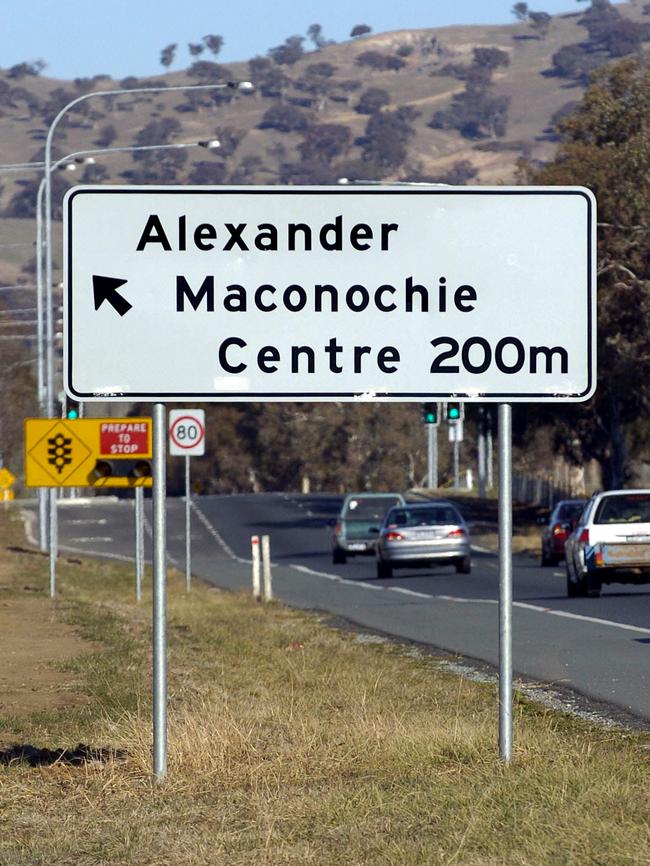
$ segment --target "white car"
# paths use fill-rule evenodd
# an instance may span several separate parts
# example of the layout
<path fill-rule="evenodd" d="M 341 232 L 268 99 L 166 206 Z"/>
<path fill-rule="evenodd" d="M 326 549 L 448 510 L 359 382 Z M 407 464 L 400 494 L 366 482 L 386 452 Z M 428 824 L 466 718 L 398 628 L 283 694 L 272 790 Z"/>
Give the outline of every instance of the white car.
<path fill-rule="evenodd" d="M 595 494 L 587 503 L 565 545 L 567 586 L 568 597 L 599 597 L 603 583 L 650 583 L 650 489 L 636 490 L 614 490 Z"/>

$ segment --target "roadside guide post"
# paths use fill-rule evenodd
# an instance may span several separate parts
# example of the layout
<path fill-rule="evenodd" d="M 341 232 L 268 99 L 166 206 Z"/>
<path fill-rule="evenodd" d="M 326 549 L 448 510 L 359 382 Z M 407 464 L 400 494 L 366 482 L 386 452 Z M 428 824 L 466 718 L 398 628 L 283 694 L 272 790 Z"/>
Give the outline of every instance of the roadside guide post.
<path fill-rule="evenodd" d="M 270 539 L 268 535 L 264 535 L 262 538 L 262 550 L 263 572 L 264 596 L 265 603 L 273 600 L 272 587 L 271 564 L 270 543 Z"/>
<path fill-rule="evenodd" d="M 581 187 L 280 187 L 238 188 L 102 186 L 72 188 L 64 199 L 66 267 L 64 297 L 64 363 L 66 392 L 75 400 L 154 402 L 156 484 L 154 488 L 154 774 L 159 780 L 166 772 L 165 500 L 164 451 L 165 402 L 206 401 L 422 402 L 432 400 L 499 404 L 500 487 L 499 752 L 505 762 L 512 755 L 511 404 L 518 402 L 582 402 L 595 392 L 595 199 Z M 547 311 L 555 305 L 564 310 L 561 319 L 549 319 Z"/>
<path fill-rule="evenodd" d="M 186 588 L 187 592 L 191 591 L 191 493 L 190 456 L 203 456 L 205 452 L 205 411 L 200 409 L 171 410 L 169 414 L 169 450 L 171 456 L 185 456 L 185 516 L 186 554 L 185 558 Z"/>
<path fill-rule="evenodd" d="M 261 600 L 261 588 L 260 565 L 260 541 L 259 536 L 255 535 L 251 537 L 252 575 L 252 585 L 253 595 L 256 600 Z"/>

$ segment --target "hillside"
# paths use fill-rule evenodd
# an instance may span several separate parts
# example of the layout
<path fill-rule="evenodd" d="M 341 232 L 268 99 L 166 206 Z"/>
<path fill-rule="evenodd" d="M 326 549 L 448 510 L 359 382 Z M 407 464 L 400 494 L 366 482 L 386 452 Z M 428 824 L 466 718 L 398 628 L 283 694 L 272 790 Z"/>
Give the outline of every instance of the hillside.
<path fill-rule="evenodd" d="M 581 97 L 587 75 L 559 76 L 552 60 L 560 49 L 590 39 L 584 26 L 585 5 L 572 14 L 554 17 L 543 30 L 535 29 L 529 19 L 504 26 L 468 26 L 374 34 L 307 52 L 294 63 L 276 63 L 268 58 L 222 66 L 203 60 L 187 71 L 119 82 L 102 75 L 70 82 L 8 70 L 0 71 L 0 160 L 3 164 L 40 159 L 48 123 L 64 103 L 86 91 L 149 85 L 201 84 L 230 78 L 254 80 L 257 89 L 251 94 L 223 91 L 218 93 L 142 95 L 88 100 L 81 111 L 71 112 L 56 139 L 57 155 L 86 149 L 172 142 L 188 142 L 219 136 L 223 146 L 215 152 L 197 148 L 134 159 L 133 154 L 108 154 L 74 174 L 75 182 L 246 183 L 282 183 L 335 182 L 337 176 L 432 179 L 449 182 L 493 184 L 512 182 L 519 156 L 543 163 L 551 158 L 557 145 L 553 121 Z M 33 255 L 33 203 L 38 174 L 4 174 L 0 191 L 1 224 L 5 247 L 0 246 L 0 279 L 5 284 L 31 279 L 26 265 Z M 449 112 L 453 98 L 473 87 L 483 101 L 470 109 L 488 118 L 459 131 L 443 120 L 436 129 L 429 125 L 435 112 Z M 614 7 L 625 20 L 649 26 L 648 3 L 636 0 Z M 384 94 L 362 114 L 356 108 L 370 88 Z M 68 172 L 57 176 L 58 197 L 73 177 Z M 388 69 L 379 68 L 388 57 Z"/>

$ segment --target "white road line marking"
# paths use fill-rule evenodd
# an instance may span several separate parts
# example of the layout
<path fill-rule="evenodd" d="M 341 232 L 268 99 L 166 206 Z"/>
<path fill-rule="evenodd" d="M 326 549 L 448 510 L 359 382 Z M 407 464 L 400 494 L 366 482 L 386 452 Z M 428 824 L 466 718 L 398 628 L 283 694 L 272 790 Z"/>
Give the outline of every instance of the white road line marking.
<path fill-rule="evenodd" d="M 396 592 L 411 596 L 430 599 L 434 599 L 437 597 L 428 594 L 422 593 L 405 588 L 401 587 L 387 587 L 388 591 Z"/>
<path fill-rule="evenodd" d="M 312 574 L 312 575 L 322 577 L 329 580 L 340 583 L 344 582 L 344 579 L 339 576 L 324 572 L 317 571 L 306 566 L 294 564 L 289 565 L 293 569 L 303 573 Z"/>
<path fill-rule="evenodd" d="M 573 613 L 567 611 L 544 608 L 536 605 L 527 604 L 522 602 L 513 602 L 514 606 L 537 611 L 560 617 L 573 619 L 592 623 L 609 627 L 614 627 L 648 635 L 650 635 L 650 628 L 646 628 L 595 617 Z"/>
<path fill-rule="evenodd" d="M 566 573 L 554 571 L 556 572 L 553 572 L 553 575 L 558 577 L 562 577 L 567 576 L 564 574 Z"/>
<path fill-rule="evenodd" d="M 470 546 L 472 551 L 476 551 L 482 553 L 497 555 L 496 551 L 492 550 L 492 549 L 477 545 L 472 543 Z"/>
<path fill-rule="evenodd" d="M 219 532 L 210 522 L 203 512 L 195 502 L 191 499 L 191 506 L 196 513 L 199 519 L 209 533 L 218 543 L 229 557 L 238 562 L 243 563 L 250 564 L 252 560 L 242 558 L 236 555 L 232 549 L 223 538 Z"/>
<path fill-rule="evenodd" d="M 86 548 L 79 548 L 68 545 L 59 545 L 59 550 L 69 553 L 76 553 L 82 555 L 94 555 L 103 558 L 109 558 L 130 563 L 134 561 L 134 557 L 130 557 L 125 555 L 117 554 L 111 552 L 90 550 Z M 146 560 L 147 564 L 151 560 Z"/>
<path fill-rule="evenodd" d="M 89 543 L 93 542 L 98 543 L 104 543 L 113 542 L 113 538 L 108 536 L 100 537 L 82 537 L 70 538 L 69 541 L 75 543 Z"/>
<path fill-rule="evenodd" d="M 104 517 L 99 519 L 74 519 L 66 522 L 70 525 L 106 525 L 108 521 Z"/>
<path fill-rule="evenodd" d="M 325 572 L 321 572 L 302 565 L 292 564 L 289 566 L 295 570 L 305 573 L 310 574 L 328 579 L 346 586 L 355 587 L 361 587 L 372 590 L 384 590 L 386 587 L 369 583 L 363 581 L 353 580 L 345 578 Z"/>
<path fill-rule="evenodd" d="M 360 581 L 351 581 L 336 575 L 319 571 L 300 565 L 292 564 L 290 567 L 298 571 L 327 579 L 336 582 L 347 585 L 361 586 L 365 588 L 391 591 L 422 598 L 462 604 L 469 604 L 498 605 L 498 599 L 474 598 L 466 598 L 440 594 L 434 595 L 418 592 L 402 587 L 392 587 L 378 586 Z M 614 621 L 553 609 L 514 600 L 513 607 L 544 614 L 583 621 L 614 628 L 650 635 L 650 629 Z"/>

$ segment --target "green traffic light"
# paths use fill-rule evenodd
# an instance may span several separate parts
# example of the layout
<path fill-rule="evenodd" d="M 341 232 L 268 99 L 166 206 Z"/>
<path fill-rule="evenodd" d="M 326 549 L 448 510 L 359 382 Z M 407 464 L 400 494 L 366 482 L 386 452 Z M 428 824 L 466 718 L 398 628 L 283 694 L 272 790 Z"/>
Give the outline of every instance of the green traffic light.
<path fill-rule="evenodd" d="M 460 415 L 460 413 L 458 409 L 454 407 L 449 410 L 449 418 L 453 420 L 458 419 Z"/>
<path fill-rule="evenodd" d="M 67 419 L 70 420 L 74 420 L 78 419 L 79 415 L 79 413 L 77 409 L 69 409 L 67 412 Z"/>
<path fill-rule="evenodd" d="M 427 413 L 425 417 L 426 423 L 435 423 L 436 419 L 436 418 L 435 414 L 430 412 L 431 413 Z"/>

